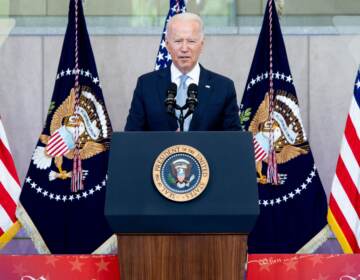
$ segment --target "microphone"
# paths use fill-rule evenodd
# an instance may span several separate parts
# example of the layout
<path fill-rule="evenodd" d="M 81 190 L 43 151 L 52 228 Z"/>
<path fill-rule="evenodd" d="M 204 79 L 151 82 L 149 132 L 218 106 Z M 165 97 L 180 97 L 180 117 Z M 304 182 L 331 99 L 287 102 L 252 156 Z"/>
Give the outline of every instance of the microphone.
<path fill-rule="evenodd" d="M 166 107 L 166 112 L 170 114 L 174 114 L 174 107 L 176 106 L 176 102 L 177 86 L 175 83 L 171 83 L 168 89 L 167 90 L 166 97 L 164 102 Z"/>
<path fill-rule="evenodd" d="M 186 116 L 188 116 L 194 112 L 196 107 L 198 103 L 197 94 L 198 96 L 198 86 L 195 84 L 193 83 L 188 86 L 188 90 L 187 93 L 188 97 L 186 101 L 186 104 L 188 108 L 188 110 L 186 114 Z"/>

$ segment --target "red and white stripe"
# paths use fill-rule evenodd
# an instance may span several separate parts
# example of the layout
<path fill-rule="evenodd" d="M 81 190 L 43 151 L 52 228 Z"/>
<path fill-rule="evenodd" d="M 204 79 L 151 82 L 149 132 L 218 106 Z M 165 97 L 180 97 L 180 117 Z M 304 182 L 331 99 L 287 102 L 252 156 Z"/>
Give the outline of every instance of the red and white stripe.
<path fill-rule="evenodd" d="M 59 132 L 60 131 L 56 131 L 50 138 L 46 147 L 46 150 L 47 154 L 53 157 L 57 156 L 61 156 L 68 152 L 69 150 L 68 146 L 67 145 L 62 137 Z"/>
<path fill-rule="evenodd" d="M 17 173 L 13 159 L 11 153 L 5 132 L 0 118 L 0 237 L 10 229 L 17 221 L 15 213 L 21 190 L 19 179 Z"/>
<path fill-rule="evenodd" d="M 261 146 L 258 142 L 254 136 L 253 139 L 254 150 L 255 158 L 255 162 L 260 161 L 264 159 L 268 156 L 267 153 Z"/>
<path fill-rule="evenodd" d="M 339 157 L 336 168 L 336 173 L 333 181 L 329 204 L 329 216 L 330 214 L 329 223 L 343 248 L 346 253 L 360 253 L 360 165 L 360 109 L 355 99 L 353 98 L 346 124 Z"/>

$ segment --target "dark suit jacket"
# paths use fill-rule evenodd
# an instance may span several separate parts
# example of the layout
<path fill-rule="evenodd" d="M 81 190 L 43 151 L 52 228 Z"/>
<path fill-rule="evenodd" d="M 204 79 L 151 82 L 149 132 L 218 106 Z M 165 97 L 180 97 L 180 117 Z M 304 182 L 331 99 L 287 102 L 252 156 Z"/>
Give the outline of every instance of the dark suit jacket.
<path fill-rule="evenodd" d="M 211 131 L 234 130 L 240 130 L 239 113 L 237 102 L 235 89 L 233 81 L 223 76 L 207 70 L 201 66 L 198 90 L 198 104 L 193 114 L 192 120 L 190 124 L 189 130 L 194 131 Z M 139 78 L 137 83 L 126 124 L 125 131 L 175 131 L 178 127 L 175 117 L 167 114 L 164 102 L 167 90 L 171 82 L 171 78 L 170 67 L 164 69 L 145 74 Z"/>

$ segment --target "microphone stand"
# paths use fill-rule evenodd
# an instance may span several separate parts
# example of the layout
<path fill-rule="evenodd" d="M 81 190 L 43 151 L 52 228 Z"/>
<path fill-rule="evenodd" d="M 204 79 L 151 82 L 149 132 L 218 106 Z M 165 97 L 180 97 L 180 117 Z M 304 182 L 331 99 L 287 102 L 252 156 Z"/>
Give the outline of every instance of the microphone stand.
<path fill-rule="evenodd" d="M 190 84 L 188 88 L 188 99 L 187 97 L 186 102 L 183 106 L 179 106 L 176 102 L 175 96 L 176 98 L 177 85 L 174 83 L 172 83 L 169 88 L 167 92 L 167 96 L 165 100 L 165 104 L 167 108 L 167 114 L 168 112 L 171 116 L 175 117 L 179 124 L 180 131 L 183 132 L 184 130 L 184 122 L 186 118 L 190 116 L 194 112 L 195 108 L 195 107 L 198 103 L 197 96 L 197 90 L 198 86 L 195 84 Z M 179 110 L 179 117 L 177 117 L 175 110 Z M 189 109 L 188 110 L 184 116 L 184 111 L 185 109 Z"/>
<path fill-rule="evenodd" d="M 177 117 L 174 110 L 173 116 L 176 118 L 179 123 L 179 127 L 181 132 L 185 131 L 184 130 L 184 122 L 186 118 L 190 116 L 190 114 L 184 116 L 184 110 L 188 108 L 188 104 L 183 105 L 185 106 L 180 106 L 176 104 L 175 108 L 180 111 L 179 117 Z"/>

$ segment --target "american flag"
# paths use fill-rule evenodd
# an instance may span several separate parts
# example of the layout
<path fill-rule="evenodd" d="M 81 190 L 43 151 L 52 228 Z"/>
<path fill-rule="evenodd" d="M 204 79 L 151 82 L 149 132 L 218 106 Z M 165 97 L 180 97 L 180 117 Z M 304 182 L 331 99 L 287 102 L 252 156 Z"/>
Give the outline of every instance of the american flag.
<path fill-rule="evenodd" d="M 7 139 L 4 128 L 2 124 L 1 117 L 0 120 L 0 249 L 15 236 L 17 232 L 20 228 L 20 224 L 15 216 L 16 208 L 21 189 L 19 180 Z"/>
<path fill-rule="evenodd" d="M 345 253 L 360 253 L 360 67 L 355 83 L 354 94 L 346 122 L 342 143 L 334 177 L 330 196 L 328 216 L 328 221 L 342 248 Z"/>
<path fill-rule="evenodd" d="M 161 40 L 159 49 L 156 60 L 155 69 L 156 70 L 162 69 L 168 67 L 171 63 L 171 56 L 168 52 L 166 48 L 165 38 L 166 34 L 167 24 L 170 18 L 177 14 L 181 13 L 186 12 L 186 1 L 184 0 L 170 0 L 170 7 L 164 26 Z"/>

